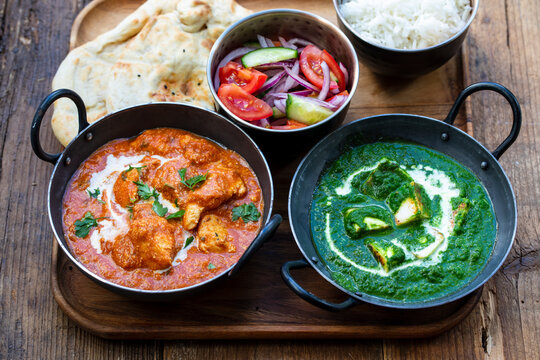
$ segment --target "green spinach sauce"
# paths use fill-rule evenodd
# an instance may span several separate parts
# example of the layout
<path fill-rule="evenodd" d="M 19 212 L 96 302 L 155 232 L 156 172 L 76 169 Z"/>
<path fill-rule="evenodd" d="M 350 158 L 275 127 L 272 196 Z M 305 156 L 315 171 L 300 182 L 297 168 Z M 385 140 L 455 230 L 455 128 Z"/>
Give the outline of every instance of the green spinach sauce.
<path fill-rule="evenodd" d="M 447 156 L 419 145 L 395 142 L 383 142 L 358 146 L 346 152 L 325 170 L 314 193 L 311 208 L 311 227 L 313 240 L 319 254 L 336 282 L 348 290 L 396 301 L 423 301 L 453 292 L 472 280 L 484 266 L 491 252 L 496 235 L 497 226 L 491 202 L 484 187 L 471 172 Z"/>

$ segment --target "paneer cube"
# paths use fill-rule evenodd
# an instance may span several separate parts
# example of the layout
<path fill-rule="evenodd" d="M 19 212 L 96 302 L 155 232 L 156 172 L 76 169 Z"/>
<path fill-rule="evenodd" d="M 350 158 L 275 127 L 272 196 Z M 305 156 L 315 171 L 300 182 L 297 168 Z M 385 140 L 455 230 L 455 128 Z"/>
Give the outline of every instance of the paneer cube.
<path fill-rule="evenodd" d="M 365 194 L 377 200 L 384 200 L 387 196 L 405 183 L 410 183 L 412 179 L 397 163 L 384 158 L 370 174 L 363 184 L 361 186 L 360 190 Z"/>
<path fill-rule="evenodd" d="M 453 233 L 456 234 L 460 232 L 465 219 L 470 207 L 470 203 L 468 199 L 460 198 L 459 205 L 453 209 L 452 216 Z"/>
<path fill-rule="evenodd" d="M 370 233 L 390 228 L 392 227 L 392 223 L 391 216 L 386 209 L 379 206 L 368 205 L 370 206 L 355 207 L 347 209 L 344 213 L 344 223 L 347 234 L 352 238 L 358 239 Z"/>
<path fill-rule="evenodd" d="M 394 214 L 396 225 L 401 226 L 411 223 L 418 220 L 429 219 L 430 217 L 430 200 L 422 186 L 414 182 L 410 182 L 401 186 L 393 192 L 386 198 L 386 202 Z"/>
<path fill-rule="evenodd" d="M 384 240 L 380 239 L 374 239 L 370 238 L 365 240 L 365 244 L 379 264 L 381 264 L 382 268 L 387 272 L 400 265 L 405 261 L 405 255 L 404 250 L 389 241 Z"/>

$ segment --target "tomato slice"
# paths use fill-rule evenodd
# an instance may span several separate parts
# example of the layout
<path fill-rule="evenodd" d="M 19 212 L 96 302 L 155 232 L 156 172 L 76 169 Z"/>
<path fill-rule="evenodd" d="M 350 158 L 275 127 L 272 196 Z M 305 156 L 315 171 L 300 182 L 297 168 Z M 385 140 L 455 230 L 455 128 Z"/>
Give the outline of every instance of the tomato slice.
<path fill-rule="evenodd" d="M 321 60 L 326 62 L 329 67 L 330 71 L 337 77 L 337 84 L 339 87 L 339 91 L 341 92 L 345 91 L 346 86 L 345 81 L 345 77 L 338 64 L 335 60 L 326 50 L 322 50 L 321 56 Z"/>
<path fill-rule="evenodd" d="M 232 83 L 237 85 L 249 93 L 252 93 L 256 91 L 264 84 L 267 79 L 267 75 L 254 69 L 250 69 L 244 68 L 241 64 L 231 61 L 223 67 L 219 69 L 219 77 L 222 84 L 230 84 Z"/>
<path fill-rule="evenodd" d="M 301 128 L 306 127 L 307 125 L 297 121 L 289 119 L 285 119 L 287 120 L 285 125 L 272 125 L 271 127 L 272 129 L 285 130 L 289 130 Z"/>
<path fill-rule="evenodd" d="M 222 84 L 218 90 L 218 97 L 231 112 L 242 119 L 248 121 L 254 121 L 270 117 L 273 113 L 272 108 L 267 103 L 262 100 L 257 98 L 235 84 Z"/>
<path fill-rule="evenodd" d="M 303 50 L 300 55 L 300 67 L 302 72 L 311 83 L 319 88 L 323 88 L 323 81 L 324 77 L 321 65 L 320 65 L 324 55 L 324 51 L 320 50 L 320 49 L 313 45 L 308 45 Z M 330 89 L 335 89 L 339 86 L 333 81 L 331 81 Z M 343 80 L 345 78 L 338 65 L 337 69 L 338 69 L 341 76 Z M 327 63 L 331 71 L 334 72 L 330 64 Z M 335 73 L 334 74 L 340 81 L 340 77 Z M 332 57 L 332 59 L 335 64 L 335 61 Z"/>
<path fill-rule="evenodd" d="M 343 91 L 324 101 L 328 102 L 332 101 L 336 96 L 348 96 L 349 94 L 347 90 Z"/>

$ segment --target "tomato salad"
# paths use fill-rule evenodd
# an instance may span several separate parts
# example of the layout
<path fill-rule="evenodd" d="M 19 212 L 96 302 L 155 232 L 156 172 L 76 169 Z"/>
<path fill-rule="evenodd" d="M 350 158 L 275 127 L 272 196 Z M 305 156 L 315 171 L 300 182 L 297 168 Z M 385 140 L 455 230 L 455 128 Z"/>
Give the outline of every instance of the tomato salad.
<path fill-rule="evenodd" d="M 255 125 L 271 129 L 284 130 L 298 129 L 315 124 L 327 118 L 345 104 L 350 94 L 346 89 L 348 81 L 348 71 L 342 63 L 338 63 L 330 53 L 305 40 L 298 38 L 287 40 L 280 36 L 276 42 L 257 34 L 258 42 L 248 43 L 226 55 L 220 63 L 214 77 L 214 86 L 223 105 L 236 116 Z"/>

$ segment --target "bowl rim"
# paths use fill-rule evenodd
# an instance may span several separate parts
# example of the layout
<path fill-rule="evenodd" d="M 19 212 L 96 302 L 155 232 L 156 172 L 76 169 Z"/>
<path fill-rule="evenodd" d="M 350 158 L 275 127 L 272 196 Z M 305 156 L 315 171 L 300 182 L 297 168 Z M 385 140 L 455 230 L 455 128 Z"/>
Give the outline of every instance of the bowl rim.
<path fill-rule="evenodd" d="M 61 239 L 65 239 L 65 236 L 61 236 L 55 229 L 53 215 L 51 211 L 51 196 L 53 184 L 58 170 L 61 165 L 69 155 L 69 151 L 82 139 L 96 127 L 122 113 L 150 106 L 160 106 L 175 107 L 180 110 L 184 107 L 192 108 L 206 113 L 213 116 L 218 116 L 235 127 L 244 135 L 246 140 L 252 144 L 258 151 L 265 166 L 265 170 L 269 176 L 270 184 L 270 195 L 267 219 L 263 219 L 261 226 L 257 234 L 253 240 L 255 240 L 271 218 L 275 199 L 275 193 L 273 177 L 267 160 L 257 143 L 239 126 L 229 119 L 218 113 L 200 106 L 186 103 L 166 102 L 154 102 L 152 103 L 139 104 L 123 108 L 107 114 L 90 124 L 82 131 L 65 147 L 57 161 L 50 176 L 49 183 L 47 189 L 47 202 L 48 218 L 56 241 L 58 245 L 75 266 L 88 277 L 97 282 L 103 287 L 110 289 L 115 289 L 125 294 L 162 295 L 171 295 L 189 291 L 197 288 L 201 288 L 206 285 L 226 276 L 237 265 L 237 261 L 221 273 L 204 281 L 184 287 L 171 289 L 155 289 L 155 290 L 136 288 L 118 284 L 95 273 L 82 264 L 82 263 L 72 252 L 67 245 L 63 243 Z M 221 147 L 226 148 L 221 142 L 188 130 L 183 130 L 198 136 L 209 140 L 217 144 Z M 155 129 L 150 127 L 143 130 Z M 100 146 L 107 144 L 113 139 Z M 94 151 L 100 148 L 97 146 Z M 256 176 L 259 177 L 252 168 Z M 267 205 L 265 202 L 265 210 Z M 62 228 L 62 235 L 64 235 Z"/>
<path fill-rule="evenodd" d="M 222 109 L 231 120 L 242 127 L 253 129 L 263 132 L 284 134 L 297 133 L 308 131 L 317 128 L 330 121 L 342 112 L 347 110 L 357 89 L 359 77 L 359 66 L 358 57 L 355 48 L 346 34 L 337 26 L 328 20 L 318 15 L 302 10 L 282 8 L 277 8 L 256 12 L 241 19 L 230 25 L 220 36 L 213 45 L 209 55 L 206 68 L 208 85 L 215 102 L 218 109 Z M 349 83 L 351 87 L 348 99 L 329 117 L 315 124 L 301 128 L 288 130 L 271 129 L 258 126 L 240 118 L 232 113 L 221 101 L 218 97 L 213 85 L 213 74 L 211 68 L 214 62 L 217 49 L 219 46 L 231 32 L 235 30 L 238 26 L 247 21 L 268 14 L 278 15 L 279 14 L 290 14 L 307 16 L 313 19 L 334 31 L 334 33 L 341 37 L 348 47 L 348 51 L 353 55 L 353 67 L 352 72 L 349 68 Z M 350 74 L 354 74 L 351 78 Z"/>
<path fill-rule="evenodd" d="M 440 43 L 428 47 L 417 49 L 402 49 L 389 47 L 369 41 L 360 36 L 344 17 L 341 13 L 339 6 L 345 2 L 342 0 L 333 0 L 333 3 L 336 14 L 341 23 L 354 35 L 356 39 L 372 46 L 386 51 L 407 54 L 413 54 L 425 52 L 440 48 L 453 41 L 459 37 L 468 30 L 478 11 L 480 0 L 470 0 L 475 2 L 472 8 L 471 14 L 465 25 L 457 32 L 449 38 Z"/>

